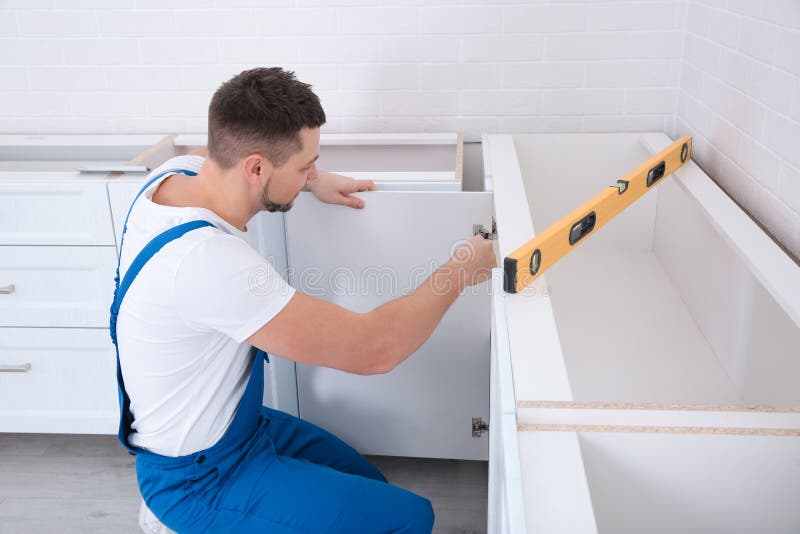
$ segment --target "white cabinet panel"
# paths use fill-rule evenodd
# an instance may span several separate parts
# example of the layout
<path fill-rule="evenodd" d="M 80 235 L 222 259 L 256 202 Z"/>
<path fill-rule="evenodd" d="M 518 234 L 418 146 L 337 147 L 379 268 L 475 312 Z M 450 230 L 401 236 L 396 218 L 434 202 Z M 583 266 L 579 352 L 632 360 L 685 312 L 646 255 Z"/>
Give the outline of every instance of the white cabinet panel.
<path fill-rule="evenodd" d="M 487 460 L 488 436 L 472 438 L 471 423 L 473 416 L 488 420 L 490 303 L 488 282 L 477 288 L 469 288 L 448 312 L 429 340 L 412 356 L 387 375 L 359 376 L 327 368 L 297 365 L 297 378 L 300 416 L 327 429 L 367 454 Z M 299 289 L 360 312 L 365 312 L 416 288 L 437 267 L 449 259 L 452 248 L 461 240 L 471 238 L 473 224 L 491 225 L 491 193 L 436 192 L 375 192 L 359 194 L 367 204 L 361 211 L 321 203 L 309 194 L 300 194 L 293 209 L 286 214 L 288 250 L 292 284 Z"/>
<path fill-rule="evenodd" d="M 113 236 L 105 183 L 54 181 L 47 182 L 0 181 L 0 245 L 114 245 Z"/>
<path fill-rule="evenodd" d="M 13 291 L 0 295 L 0 326 L 71 327 L 108 327 L 109 311 L 113 297 L 116 256 L 114 247 L 75 247 L 1 246 L 0 251 L 0 287 L 13 286 Z"/>
<path fill-rule="evenodd" d="M 115 353 L 107 329 L 36 328 L 0 328 L 0 432 L 116 433 L 119 414 L 116 381 L 116 364 Z M 26 369 L 14 372 L 13 368 Z"/>
<path fill-rule="evenodd" d="M 116 244 L 119 248 L 124 222 L 131 204 L 139 191 L 143 186 L 145 182 L 144 178 L 140 181 L 117 181 L 108 183 L 108 197 L 110 205 L 113 222 Z"/>
<path fill-rule="evenodd" d="M 517 434 L 517 420 L 509 344 L 502 269 L 494 269 L 492 281 L 490 409 L 489 432 L 489 470 L 487 532 L 491 534 L 511 534 L 524 531 L 525 519 L 524 501 Z"/>

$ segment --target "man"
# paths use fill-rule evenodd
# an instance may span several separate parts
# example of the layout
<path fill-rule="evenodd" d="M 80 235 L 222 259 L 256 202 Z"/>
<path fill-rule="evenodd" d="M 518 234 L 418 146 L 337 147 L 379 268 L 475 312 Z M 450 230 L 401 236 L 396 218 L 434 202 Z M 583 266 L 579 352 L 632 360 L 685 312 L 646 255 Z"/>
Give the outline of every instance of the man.
<path fill-rule="evenodd" d="M 262 406 L 263 378 L 261 358 L 270 352 L 301 363 L 325 366 L 364 375 L 388 372 L 412 354 L 428 337 L 465 286 L 486 280 L 495 262 L 491 244 L 476 236 L 413 293 L 361 315 L 292 289 L 245 240 L 247 222 L 260 210 L 287 211 L 304 185 L 323 201 L 361 208 L 363 201 L 348 194 L 375 188 L 371 181 L 358 181 L 316 170 L 320 132 L 326 118 L 316 94 L 287 71 L 261 68 L 242 72 L 218 88 L 209 107 L 208 148 L 199 154 L 173 158 L 156 171 L 131 207 L 122 239 L 118 286 L 111 314 L 111 332 L 118 348 L 121 409 L 120 439 L 137 457 L 137 478 L 147 506 L 168 527 L 178 532 L 430 532 L 434 520 L 430 501 L 388 483 L 381 473 L 357 451 L 326 431 L 294 416 Z M 252 285 L 253 275 L 259 277 L 257 292 Z"/>

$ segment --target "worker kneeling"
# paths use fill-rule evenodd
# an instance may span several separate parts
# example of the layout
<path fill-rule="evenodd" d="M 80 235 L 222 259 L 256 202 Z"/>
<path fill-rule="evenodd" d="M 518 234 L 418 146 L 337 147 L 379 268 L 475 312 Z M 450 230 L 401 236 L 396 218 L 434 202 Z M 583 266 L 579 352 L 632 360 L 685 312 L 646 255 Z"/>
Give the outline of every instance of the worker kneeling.
<path fill-rule="evenodd" d="M 389 372 L 421 346 L 465 286 L 486 280 L 495 264 L 491 243 L 476 236 L 411 294 L 389 302 L 368 313 L 356 313 L 293 289 L 246 241 L 247 223 L 259 210 L 286 211 L 304 186 L 325 202 L 361 209 L 364 201 L 349 194 L 374 189 L 374 183 L 316 170 L 320 128 L 327 120 L 316 94 L 287 71 L 263 68 L 242 72 L 218 88 L 209 107 L 208 148 L 174 158 L 155 170 L 131 206 L 124 226 L 110 327 L 117 350 L 121 416 L 119 438 L 135 456 L 139 488 L 148 507 L 166 527 L 178 532 L 347 532 L 431 532 L 434 518 L 430 501 L 388 483 L 379 470 L 353 448 L 325 430 L 289 414 L 263 407 L 263 362 L 269 352 L 304 364 L 324 366 L 364 375 Z"/>

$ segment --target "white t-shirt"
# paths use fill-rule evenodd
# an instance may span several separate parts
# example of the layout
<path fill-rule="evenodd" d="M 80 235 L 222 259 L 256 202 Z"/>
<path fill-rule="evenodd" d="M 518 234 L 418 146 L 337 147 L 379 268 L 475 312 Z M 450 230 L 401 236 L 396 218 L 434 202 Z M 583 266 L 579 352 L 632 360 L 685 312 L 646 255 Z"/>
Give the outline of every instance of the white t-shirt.
<path fill-rule="evenodd" d="M 202 208 L 165 206 L 152 202 L 152 195 L 165 176 L 150 186 L 135 202 L 124 238 L 120 270 L 121 278 L 135 257 L 152 238 L 170 228 L 191 220 L 205 220 L 216 226 L 196 229 L 169 243 L 153 256 L 134 280 L 121 305 L 117 326 L 121 366 L 134 420 L 130 444 L 167 456 L 180 456 L 208 448 L 218 441 L 228 428 L 244 391 L 253 363 L 252 348 L 245 340 L 282 310 L 295 292 L 263 257 L 245 241 L 246 235 L 209 210 Z M 169 169 L 199 170 L 205 160 L 199 156 L 180 156 L 170 160 L 151 173 L 151 177 Z"/>

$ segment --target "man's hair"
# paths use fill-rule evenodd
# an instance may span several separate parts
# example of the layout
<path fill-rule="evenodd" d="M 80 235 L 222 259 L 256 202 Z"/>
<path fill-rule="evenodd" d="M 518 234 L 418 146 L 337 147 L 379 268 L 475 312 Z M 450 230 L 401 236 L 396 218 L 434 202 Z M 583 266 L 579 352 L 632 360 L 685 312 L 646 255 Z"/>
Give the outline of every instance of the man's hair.
<path fill-rule="evenodd" d="M 244 71 L 222 84 L 212 97 L 208 115 L 208 150 L 210 158 L 224 169 L 229 169 L 240 159 L 254 152 L 263 153 L 275 167 L 280 167 L 295 153 L 302 150 L 301 128 L 318 128 L 327 121 L 318 97 L 311 91 L 311 86 L 297 80 L 293 72 L 275 68 L 257 68 Z"/>

